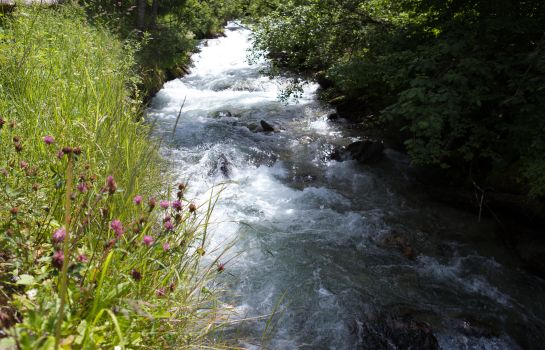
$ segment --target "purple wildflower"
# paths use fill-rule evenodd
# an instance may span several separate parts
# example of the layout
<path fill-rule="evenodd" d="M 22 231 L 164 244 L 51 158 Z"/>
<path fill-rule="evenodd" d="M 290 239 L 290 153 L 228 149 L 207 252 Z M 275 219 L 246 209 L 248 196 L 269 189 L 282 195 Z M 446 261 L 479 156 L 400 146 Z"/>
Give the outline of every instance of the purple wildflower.
<path fill-rule="evenodd" d="M 170 220 L 164 222 L 164 229 L 167 231 L 173 231 L 174 227 L 174 226 Z"/>
<path fill-rule="evenodd" d="M 182 209 L 182 202 L 180 200 L 176 200 L 172 202 L 172 207 L 177 211 L 181 211 Z"/>
<path fill-rule="evenodd" d="M 81 193 L 83 193 L 87 192 L 88 188 L 86 183 L 84 182 L 79 182 L 77 186 L 77 190 Z"/>
<path fill-rule="evenodd" d="M 156 290 L 156 293 L 157 297 L 164 297 L 166 294 L 165 288 L 161 287 Z"/>
<path fill-rule="evenodd" d="M 122 235 L 124 230 L 122 224 L 120 220 L 116 219 L 112 221 L 111 222 L 110 227 L 115 233 L 117 238 L 118 238 Z"/>
<path fill-rule="evenodd" d="M 156 205 L 156 199 L 154 197 L 150 197 L 148 201 L 148 203 L 150 210 L 154 209 Z"/>
<path fill-rule="evenodd" d="M 64 259 L 64 255 L 62 251 L 60 249 L 53 254 L 52 261 L 53 266 L 58 269 L 61 269 L 63 265 Z"/>
<path fill-rule="evenodd" d="M 50 145 L 54 143 L 55 141 L 54 137 L 50 135 L 47 135 L 43 137 L 43 140 L 45 144 Z"/>
<path fill-rule="evenodd" d="M 61 227 L 54 232 L 52 236 L 52 241 L 55 243 L 59 243 L 64 241 L 66 234 L 66 229 L 63 227 Z"/>
<path fill-rule="evenodd" d="M 62 150 L 58 150 L 56 155 L 58 159 L 62 159 L 64 155 L 64 152 Z"/>
<path fill-rule="evenodd" d="M 136 205 L 140 205 L 142 203 L 143 197 L 140 195 L 138 195 L 134 197 L 134 202 Z"/>
<path fill-rule="evenodd" d="M 218 263 L 217 267 L 217 271 L 219 272 L 223 272 L 225 269 L 225 263 Z"/>
<path fill-rule="evenodd" d="M 28 164 L 28 163 L 24 161 L 20 161 L 20 167 L 23 169 L 27 169 L 29 165 Z"/>
<path fill-rule="evenodd" d="M 115 180 L 113 176 L 111 175 L 110 174 L 107 178 L 106 183 L 106 187 L 108 191 L 110 194 L 114 194 L 117 188 L 117 185 Z"/>
<path fill-rule="evenodd" d="M 152 245 L 154 241 L 152 237 L 147 235 L 143 237 L 143 243 L 148 246 L 151 246 Z"/>
<path fill-rule="evenodd" d="M 160 204 L 161 208 L 166 209 L 168 209 L 170 205 L 169 201 L 163 200 L 159 202 L 161 203 Z"/>
<path fill-rule="evenodd" d="M 84 254 L 79 254 L 77 258 L 78 261 L 82 263 L 84 263 L 88 262 L 88 257 Z"/>
<path fill-rule="evenodd" d="M 167 242 L 162 245 L 163 249 L 165 252 L 169 250 L 170 250 L 170 244 Z"/>

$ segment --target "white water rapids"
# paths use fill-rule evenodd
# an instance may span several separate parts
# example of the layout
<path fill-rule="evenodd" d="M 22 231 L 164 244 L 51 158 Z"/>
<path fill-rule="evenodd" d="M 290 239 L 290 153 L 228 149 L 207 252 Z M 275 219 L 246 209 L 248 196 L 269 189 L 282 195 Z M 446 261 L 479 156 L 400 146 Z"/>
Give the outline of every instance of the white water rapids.
<path fill-rule="evenodd" d="M 245 322 L 229 331 L 230 336 L 237 339 L 240 346 L 259 348 L 263 344 L 272 349 L 354 349 L 363 347 L 358 328 L 368 314 L 405 313 L 431 325 L 442 349 L 502 349 L 537 348 L 543 338 L 545 307 L 545 283 L 519 270 L 507 250 L 494 244 L 493 223 L 477 223 L 476 216 L 432 203 L 411 186 L 405 175 L 407 161 L 403 155 L 387 149 L 384 160 L 374 166 L 359 165 L 354 161 L 336 162 L 327 158 L 333 147 L 349 144 L 358 138 L 345 123 L 328 121 L 326 116 L 330 108 L 315 99 L 317 85 L 307 84 L 299 102 L 282 103 L 277 98 L 285 82 L 281 79 L 271 80 L 260 72 L 267 62 L 251 65 L 246 61 L 250 31 L 230 22 L 225 37 L 203 41 L 190 74 L 167 83 L 154 99 L 148 117 L 157 123 L 157 132 L 165 141 L 163 151 L 180 180 L 189 180 L 192 195 L 201 197 L 214 184 L 229 181 L 215 210 L 211 250 L 234 241 L 234 245 L 225 260 L 227 269 L 222 276 L 228 291 L 225 301 L 234 305 L 239 318 L 251 318 L 277 312 L 268 327 L 268 319 Z M 402 237 L 402 244 L 410 244 L 416 255 L 415 259 L 406 258 L 387 237 Z M 278 130 L 273 133 L 258 132 L 260 120 L 265 120 Z M 186 100 L 176 131 L 172 133 L 181 105 Z"/>

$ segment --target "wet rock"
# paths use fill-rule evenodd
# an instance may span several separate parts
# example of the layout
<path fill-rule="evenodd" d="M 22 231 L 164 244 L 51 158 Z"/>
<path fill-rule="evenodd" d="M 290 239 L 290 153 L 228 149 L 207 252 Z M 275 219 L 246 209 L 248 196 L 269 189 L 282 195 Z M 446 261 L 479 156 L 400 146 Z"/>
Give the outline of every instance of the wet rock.
<path fill-rule="evenodd" d="M 211 169 L 208 173 L 209 176 L 212 176 L 216 174 L 221 173 L 221 175 L 227 178 L 231 177 L 230 176 L 231 170 L 231 165 L 229 161 L 225 155 L 221 154 L 216 161 L 212 164 L 212 168 Z"/>
<path fill-rule="evenodd" d="M 215 111 L 210 114 L 210 117 L 213 118 L 217 119 L 220 118 L 226 118 L 233 117 L 233 114 L 229 111 Z"/>
<path fill-rule="evenodd" d="M 264 132 L 274 132 L 275 130 L 275 128 L 270 124 L 263 120 L 262 121 L 261 119 L 260 124 Z"/>
<path fill-rule="evenodd" d="M 345 153 L 344 149 L 334 149 L 329 155 L 329 159 L 332 160 L 338 161 L 342 161 L 346 160 Z"/>
<path fill-rule="evenodd" d="M 258 132 L 260 128 L 258 124 L 254 123 L 251 123 L 246 126 L 247 127 L 249 131 L 254 132 Z"/>
<path fill-rule="evenodd" d="M 346 150 L 351 156 L 354 159 L 361 163 L 370 163 L 375 162 L 381 159 L 383 154 L 384 147 L 383 142 L 366 140 L 367 141 L 361 141 L 355 142 L 347 146 Z"/>
<path fill-rule="evenodd" d="M 227 158 L 222 154 L 220 157 L 219 162 L 219 169 L 223 176 L 228 178 L 230 174 L 230 164 Z"/>
<path fill-rule="evenodd" d="M 332 112 L 327 115 L 327 119 L 331 121 L 334 121 L 339 119 L 339 117 L 338 113 L 334 112 Z"/>
<path fill-rule="evenodd" d="M 403 349 L 435 350 L 439 348 L 438 341 L 434 335 L 431 328 L 427 323 L 415 320 L 410 315 L 404 316 L 398 316 L 387 314 L 385 315 L 367 317 L 365 320 L 356 322 L 353 332 L 357 334 L 359 340 L 356 349 L 363 349 L 386 350 Z"/>
<path fill-rule="evenodd" d="M 320 87 L 324 89 L 328 89 L 334 86 L 334 84 L 333 80 L 329 79 L 324 71 L 320 71 L 316 73 L 314 77 L 316 81 L 320 86 Z"/>

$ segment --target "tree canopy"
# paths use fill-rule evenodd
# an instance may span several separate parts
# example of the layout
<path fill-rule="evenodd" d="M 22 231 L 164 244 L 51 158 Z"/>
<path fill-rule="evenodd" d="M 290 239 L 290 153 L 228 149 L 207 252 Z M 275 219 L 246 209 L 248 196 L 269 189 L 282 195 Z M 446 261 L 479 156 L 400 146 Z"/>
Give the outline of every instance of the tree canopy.
<path fill-rule="evenodd" d="M 334 84 L 334 93 L 365 103 L 384 125 L 394 126 L 404 138 L 404 145 L 416 164 L 430 164 L 459 171 L 485 184 L 490 184 L 503 191 L 528 194 L 537 197 L 545 196 L 545 26 L 545 2 L 537 0 L 522 1 L 502 0 L 414 0 L 401 2 L 390 0 L 288 0 L 277 4 L 276 8 L 260 20 L 255 39 L 256 49 L 271 52 L 275 59 L 272 71 L 280 66 L 304 73 L 323 72 Z"/>

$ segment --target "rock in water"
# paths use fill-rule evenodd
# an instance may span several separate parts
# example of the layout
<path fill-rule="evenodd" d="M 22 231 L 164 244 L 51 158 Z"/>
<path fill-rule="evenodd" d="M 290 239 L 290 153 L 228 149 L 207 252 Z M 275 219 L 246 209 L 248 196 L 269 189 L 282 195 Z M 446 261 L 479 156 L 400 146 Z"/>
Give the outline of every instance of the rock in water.
<path fill-rule="evenodd" d="M 351 156 L 353 158 L 357 160 L 361 163 L 369 163 L 374 162 L 380 160 L 383 154 L 384 146 L 382 142 L 378 141 L 373 141 L 367 140 L 365 141 L 361 141 L 355 142 L 349 145 L 346 150 Z"/>
<path fill-rule="evenodd" d="M 275 128 L 270 124 L 263 120 L 261 120 L 260 123 L 263 129 L 263 131 L 268 132 L 274 132 L 275 130 Z"/>
<path fill-rule="evenodd" d="M 433 334 L 430 326 L 423 322 L 417 321 L 409 316 L 402 317 L 390 315 L 385 315 L 374 318 L 368 318 L 362 322 L 357 322 L 357 329 L 354 331 L 358 333 L 359 342 L 356 349 L 392 350 L 398 349 L 438 350 L 439 346 L 436 338 Z"/>
<path fill-rule="evenodd" d="M 330 112 L 327 116 L 327 119 L 331 121 L 338 120 L 339 118 L 339 117 L 338 113 L 334 112 Z"/>

